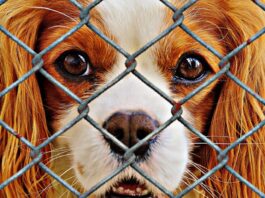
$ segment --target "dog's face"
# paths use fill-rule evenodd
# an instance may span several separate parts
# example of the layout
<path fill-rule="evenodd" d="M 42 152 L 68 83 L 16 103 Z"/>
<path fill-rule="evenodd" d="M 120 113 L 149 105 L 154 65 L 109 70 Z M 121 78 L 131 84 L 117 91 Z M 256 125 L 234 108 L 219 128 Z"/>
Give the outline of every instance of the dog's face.
<path fill-rule="evenodd" d="M 172 105 L 133 75 L 129 74 L 123 79 L 89 104 L 89 116 L 127 146 L 131 147 L 171 118 L 171 111 Z M 169 96 L 178 101 L 212 76 L 218 71 L 218 59 L 182 30 L 178 28 L 138 57 L 136 70 Z M 58 80 L 81 98 L 85 99 L 125 70 L 125 58 L 113 48 L 87 28 L 83 27 L 44 56 L 45 64 L 44 68 Z M 91 14 L 91 21 L 95 26 L 129 53 L 133 53 L 155 37 L 173 23 L 170 10 L 157 1 L 146 0 L 106 1 L 99 4 Z M 123 156 L 124 152 L 101 134 L 98 130 L 86 121 L 82 120 L 69 129 L 63 136 L 57 139 L 60 146 L 66 145 L 70 151 L 71 165 L 74 170 L 75 176 L 84 189 L 88 190 L 98 182 L 108 176 L 124 162 Z M 180 122 L 176 121 L 142 146 L 135 152 L 137 163 L 143 171 L 169 190 L 173 191 L 180 185 L 192 159 L 191 154 L 195 138 Z M 58 130 L 78 116 L 78 105 L 62 91 L 47 81 L 41 81 L 50 128 L 54 132 Z M 123 172 L 99 189 L 95 194 L 113 197 L 128 196 L 144 196 L 148 195 L 161 196 L 161 192 L 148 182 L 132 168 L 127 168 Z M 222 36 L 215 27 L 217 21 L 207 15 L 211 8 L 198 9 L 202 6 L 198 3 L 186 13 L 185 21 L 188 27 L 221 53 L 225 52 L 225 47 L 222 42 Z M 183 106 L 183 118 L 187 120 L 200 131 L 206 130 L 207 124 L 211 119 L 211 114 L 215 97 L 219 94 L 215 91 L 216 81 Z M 78 20 L 78 13 L 72 5 L 66 13 L 59 13 L 58 7 L 51 5 L 51 11 L 43 25 L 43 30 L 39 42 L 40 51 L 47 47 L 60 36 L 76 25 Z M 179 0 L 176 5 L 180 7 L 185 3 Z M 204 24 L 199 18 L 205 18 Z M 217 10 L 222 8 L 217 6 Z"/>
<path fill-rule="evenodd" d="M 198 171 L 203 174 L 215 167 L 227 164 L 201 183 L 204 193 L 212 197 L 256 197 L 255 192 L 242 182 L 237 181 L 239 176 L 231 172 L 231 168 L 261 191 L 265 192 L 264 171 L 265 134 L 262 125 L 265 118 L 264 114 L 265 82 L 265 41 L 264 37 L 252 37 L 258 32 L 264 35 L 265 19 L 264 12 L 258 4 L 265 1 L 211 0 L 190 1 L 182 0 L 169 1 L 178 8 L 184 7 L 184 17 L 173 17 L 174 13 L 159 0 L 101 0 L 89 13 L 89 27 L 83 26 L 70 35 L 69 31 L 79 23 L 80 10 L 69 1 L 61 0 L 52 1 L 38 0 L 19 1 L 10 0 L 0 5 L 0 159 L 0 184 L 5 186 L 0 192 L 0 197 L 36 196 L 55 197 L 62 192 L 45 170 L 40 172 L 40 163 L 23 172 L 34 163 L 30 157 L 28 145 L 24 146 L 26 139 L 41 149 L 41 162 L 81 192 L 87 191 L 101 180 L 107 177 L 129 160 L 120 147 L 113 143 L 113 138 L 102 134 L 97 128 L 102 127 L 126 147 L 132 147 L 171 119 L 181 105 L 182 114 L 179 118 L 143 144 L 134 151 L 134 165 L 128 167 L 93 193 L 97 197 L 163 197 L 162 193 L 134 169 L 136 165 L 157 182 L 170 191 L 176 193 L 197 179 Z M 133 65 L 137 68 L 89 103 L 88 119 L 94 126 L 83 119 L 71 127 L 49 144 L 52 134 L 70 126 L 82 110 L 77 102 L 64 91 L 44 77 L 45 71 L 83 100 L 88 98 Z M 91 30 L 91 24 L 125 51 L 129 54 L 135 53 L 167 28 L 170 32 L 136 57 L 134 61 L 129 61 L 111 45 Z M 229 71 L 183 103 L 179 103 L 182 99 L 216 74 L 225 65 L 219 63 L 223 55 L 230 64 Z M 32 59 L 33 52 L 30 48 L 42 55 L 44 70 L 37 70 L 39 64 L 33 68 Z M 168 96 L 167 101 L 136 76 L 141 75 Z M 222 149 L 231 146 L 226 158 L 218 158 L 217 145 Z M 217 146 L 208 146 L 197 137 L 200 132 Z M 180 123 L 183 119 L 198 131 L 196 136 Z M 232 144 L 244 135 L 247 137 L 242 144 Z M 88 0 L 81 0 L 78 2 L 85 7 L 92 2 Z M 180 27 L 173 28 L 174 20 L 177 23 L 185 18 Z M 59 38 L 67 33 L 68 37 L 58 44 Z M 6 31 L 14 35 L 28 46 L 23 45 Z M 244 85 L 238 83 L 237 78 L 251 89 L 246 91 Z M 188 8 L 184 6 L 187 2 L 194 3 Z M 200 43 L 194 39 L 194 35 L 201 39 Z M 254 94 L 250 90 L 258 94 L 261 98 Z M 12 128 L 12 132 L 4 123 Z"/>
<path fill-rule="evenodd" d="M 88 116 L 128 147 L 131 147 L 168 121 L 172 116 L 172 105 L 139 79 L 132 72 L 87 105 L 89 109 Z M 219 59 L 180 28 L 176 28 L 166 36 L 142 53 L 136 59 L 136 71 L 177 102 L 210 78 L 219 71 Z M 122 73 L 126 68 L 126 58 L 91 30 L 84 26 L 43 56 L 45 70 L 75 94 L 84 100 Z M 134 53 L 174 23 L 172 19 L 173 13 L 159 1 L 147 0 L 105 0 L 90 11 L 90 22 L 106 36 L 112 40 L 130 54 Z M 127 160 L 123 157 L 124 151 L 108 138 L 103 136 L 97 129 L 85 120 L 81 120 L 54 141 L 55 151 L 64 151 L 59 155 L 55 154 L 51 160 L 56 164 L 57 158 L 65 160 L 62 156 L 70 159 L 69 163 L 64 161 L 61 175 L 73 169 L 73 180 L 80 184 L 84 190 L 88 190 L 100 181 L 110 175 Z M 172 192 L 185 183 L 186 173 L 190 174 L 190 167 L 194 166 L 194 153 L 200 158 L 198 150 L 193 145 L 200 140 L 179 122 L 175 121 L 154 137 L 149 140 L 135 151 L 136 163 L 144 172 L 167 189 Z M 239 20 L 241 11 L 238 1 L 212 0 L 202 0 L 197 2 L 184 12 L 184 24 L 207 44 L 212 47 L 222 55 L 226 54 L 242 42 L 236 26 Z M 30 45 L 34 46 L 37 51 L 45 49 L 61 36 L 66 33 L 80 22 L 78 9 L 70 3 L 60 0 L 51 2 L 34 0 L 26 9 L 31 9 L 39 15 L 34 19 L 38 26 L 35 34 L 28 34 L 27 30 L 17 32 Z M 54 133 L 62 128 L 78 116 L 78 104 L 62 90 L 44 78 L 40 77 L 38 83 L 41 93 L 50 132 Z M 227 79 L 223 77 L 209 85 L 181 106 L 183 111 L 181 116 L 195 128 L 206 135 L 212 122 L 212 116 L 219 97 L 220 88 Z M 95 196 L 112 197 L 163 197 L 162 193 L 133 169 L 129 167 L 105 184 L 95 192 Z M 242 58 L 231 62 L 231 70 L 239 74 L 244 74 L 244 67 L 238 67 L 238 63 L 243 62 Z M 226 134 L 227 118 L 221 125 L 223 131 L 214 133 L 220 136 Z M 172 3 L 180 9 L 187 1 L 177 0 Z M 82 0 L 81 3 L 85 6 L 89 4 L 90 0 Z M 226 17 L 229 9 L 233 12 L 234 16 Z M 10 60 L 0 57 L 3 64 Z M 22 58 L 13 59 L 22 64 Z M 25 23 L 30 19 L 23 14 Z M 18 52 L 10 47 L 11 54 Z M 200 156 L 204 161 L 210 156 Z M 254 61 L 249 60 L 257 65 L 258 59 Z M 239 121 L 235 124 L 231 128 L 236 128 Z M 245 13 L 243 17 L 247 17 L 249 13 Z M 258 69 L 252 70 L 258 74 Z M 68 153 L 64 154 L 66 146 Z M 247 34 L 252 35 L 256 30 Z M 39 101 L 36 106 L 43 104 Z M 43 124 L 42 119 L 38 124 Z"/>

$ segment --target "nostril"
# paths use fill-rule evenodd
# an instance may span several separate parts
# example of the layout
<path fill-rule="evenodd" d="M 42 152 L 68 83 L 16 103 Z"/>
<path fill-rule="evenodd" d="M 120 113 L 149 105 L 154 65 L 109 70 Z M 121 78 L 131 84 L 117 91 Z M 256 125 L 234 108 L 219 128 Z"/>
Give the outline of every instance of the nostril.
<path fill-rule="evenodd" d="M 120 128 L 117 128 L 112 131 L 113 136 L 115 136 L 118 140 L 122 140 L 124 137 L 124 129 Z"/>
<path fill-rule="evenodd" d="M 142 140 L 143 139 L 151 132 L 153 132 L 149 129 L 143 128 L 139 128 L 136 133 L 136 136 L 138 140 Z"/>
<path fill-rule="evenodd" d="M 128 146 L 129 144 L 129 122 L 130 114 L 121 112 L 116 112 L 107 119 L 103 124 L 103 128 L 104 128 L 112 135 L 120 141 L 124 143 L 124 144 Z M 113 140 L 109 138 L 105 138 L 110 147 L 111 151 L 120 155 L 122 155 L 124 154 L 124 150 L 120 148 L 117 144 L 113 142 Z"/>

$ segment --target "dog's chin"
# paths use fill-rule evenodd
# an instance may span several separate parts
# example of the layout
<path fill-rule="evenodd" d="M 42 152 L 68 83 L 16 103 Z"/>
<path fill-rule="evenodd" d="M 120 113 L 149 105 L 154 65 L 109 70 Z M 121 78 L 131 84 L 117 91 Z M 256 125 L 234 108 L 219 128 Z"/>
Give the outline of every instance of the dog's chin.
<path fill-rule="evenodd" d="M 128 167 L 116 176 L 106 182 L 92 194 L 97 198 L 125 198 L 123 197 L 132 198 L 159 198 L 166 197 L 165 194 L 143 176 L 131 167 Z M 174 173 L 170 174 L 168 171 L 169 167 L 165 170 L 164 168 L 164 173 L 160 171 L 155 171 L 155 164 L 149 160 L 136 162 L 139 168 L 143 170 L 147 175 L 152 177 L 157 182 L 168 190 L 172 192 L 180 185 L 184 174 L 185 174 L 185 169 L 186 163 L 183 162 L 183 165 L 177 168 L 178 172 L 178 176 Z M 123 164 L 116 161 L 117 164 L 108 163 L 109 167 L 104 168 L 108 173 L 103 173 L 104 171 L 100 173 L 105 175 L 99 177 L 97 172 L 91 173 L 87 168 L 83 168 L 80 175 L 80 165 L 74 167 L 76 178 L 86 192 L 94 188 L 96 184 L 111 175 L 116 169 Z M 150 164 L 154 165 L 154 166 L 150 166 Z M 109 168 L 112 170 L 107 170 Z"/>

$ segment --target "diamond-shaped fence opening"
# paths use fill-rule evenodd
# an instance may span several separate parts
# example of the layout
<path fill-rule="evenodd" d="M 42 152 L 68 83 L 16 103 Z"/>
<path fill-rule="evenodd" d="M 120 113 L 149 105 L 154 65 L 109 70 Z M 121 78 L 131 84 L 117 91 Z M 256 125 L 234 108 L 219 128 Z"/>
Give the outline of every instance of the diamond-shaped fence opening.
<path fill-rule="evenodd" d="M 182 117 L 182 106 L 191 99 L 214 82 L 225 75 L 247 93 L 256 99 L 260 105 L 265 106 L 265 99 L 260 96 L 230 71 L 231 63 L 231 59 L 258 39 L 265 33 L 265 27 L 256 33 L 252 37 L 224 56 L 202 39 L 187 26 L 183 22 L 185 17 L 184 12 L 192 7 L 199 0 L 188 0 L 182 7 L 178 8 L 168 1 L 164 0 L 159 1 L 172 12 L 172 24 L 158 35 L 132 54 L 129 53 L 115 42 L 100 31 L 90 20 L 90 13 L 104 0 L 95 0 L 86 7 L 74 0 L 68 1 L 80 11 L 80 22 L 67 32 L 47 47 L 38 53 L 29 47 L 10 32 L 4 27 L 0 25 L 0 31 L 19 45 L 30 54 L 34 56 L 32 63 L 32 69 L 26 73 L 19 79 L 0 91 L 0 98 L 4 97 L 30 77 L 37 73 L 59 88 L 75 102 L 79 104 L 78 110 L 79 115 L 68 123 L 62 128 L 46 139 L 37 145 L 33 145 L 29 140 L 19 135 L 19 131 L 15 132 L 4 120 L 0 120 L 0 126 L 8 133 L 16 138 L 31 150 L 32 161 L 23 167 L 8 179 L 0 183 L 0 190 L 4 188 L 22 175 L 33 166 L 37 166 L 65 187 L 66 190 L 78 197 L 87 197 L 92 194 L 107 182 L 116 176 L 129 166 L 169 197 L 182 197 L 200 185 L 205 186 L 203 182 L 211 177 L 219 170 L 224 169 L 234 176 L 238 181 L 243 183 L 257 195 L 265 198 L 265 194 L 259 189 L 228 164 L 228 153 L 250 137 L 261 131 L 265 124 L 265 120 L 261 120 L 257 125 L 237 138 L 230 144 L 224 147 L 213 141 L 210 138 L 199 131 L 186 120 Z M 129 148 L 96 122 L 89 114 L 89 104 L 128 75 L 133 75 L 150 88 L 165 100 L 171 104 L 172 108 L 172 117 L 165 122 L 135 145 Z M 88 28 L 95 33 L 102 39 L 122 55 L 127 60 L 124 64 L 124 70 L 114 79 L 103 86 L 86 99 L 82 99 L 57 80 L 43 68 L 43 56 L 69 37 L 83 27 Z M 137 70 L 137 58 L 144 52 L 171 33 L 175 28 L 179 28 L 203 46 L 220 60 L 219 65 L 220 70 L 214 75 L 180 100 L 176 101 L 157 86 Z M 116 169 L 109 175 L 101 180 L 94 186 L 86 192 L 82 192 L 76 189 L 65 180 L 49 168 L 42 160 L 42 149 L 51 144 L 57 138 L 62 135 L 81 120 L 85 120 L 89 123 L 102 134 L 124 151 L 124 161 L 121 166 Z M 184 189 L 180 193 L 176 195 L 167 189 L 153 178 L 143 171 L 136 162 L 136 158 L 134 152 L 147 141 L 160 133 L 173 122 L 179 122 L 187 128 L 194 135 L 199 138 L 201 142 L 207 145 L 216 152 L 216 160 L 218 163 L 210 170 L 205 170 L 203 174 L 200 178 L 196 178 Z M 257 0 L 252 2 L 257 5 L 257 9 L 261 9 L 265 11 L 265 6 L 262 2 Z M 0 6 L 6 2 L 0 1 Z"/>

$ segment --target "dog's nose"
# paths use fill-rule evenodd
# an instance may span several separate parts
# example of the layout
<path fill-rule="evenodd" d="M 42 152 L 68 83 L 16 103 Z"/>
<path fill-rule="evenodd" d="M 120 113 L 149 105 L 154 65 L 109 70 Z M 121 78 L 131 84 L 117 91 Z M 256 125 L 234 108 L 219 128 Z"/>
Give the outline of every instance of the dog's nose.
<path fill-rule="evenodd" d="M 138 111 L 136 112 L 117 112 L 112 115 L 104 122 L 103 127 L 114 136 L 119 140 L 129 147 L 131 147 L 137 143 L 144 138 L 158 127 L 159 125 L 157 121 L 144 112 Z M 139 157 L 143 157 L 147 152 L 149 148 L 151 141 L 146 142 L 134 152 Z M 111 141 L 107 139 L 107 140 L 110 145 L 111 150 L 116 153 L 121 155 L 125 153 L 123 150 Z"/>

